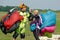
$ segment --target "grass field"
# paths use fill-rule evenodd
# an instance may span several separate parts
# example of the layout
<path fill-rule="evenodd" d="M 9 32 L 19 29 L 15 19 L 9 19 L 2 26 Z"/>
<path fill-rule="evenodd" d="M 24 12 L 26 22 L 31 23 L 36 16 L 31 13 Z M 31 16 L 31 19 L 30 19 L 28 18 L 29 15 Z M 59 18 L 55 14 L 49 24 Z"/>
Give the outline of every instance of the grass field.
<path fill-rule="evenodd" d="M 60 12 L 56 12 L 56 21 L 57 19 L 56 24 L 56 29 L 54 33 L 55 34 L 60 34 Z M 25 40 L 35 40 L 32 33 L 29 28 L 29 23 L 26 28 L 26 36 Z M 1 32 L 1 29 L 0 31 L 0 40 L 12 40 L 12 37 L 13 33 L 5 35 Z M 8 12 L 0 12 L 0 20 L 4 14 Z M 17 40 L 21 39 L 19 38 L 18 36 Z"/>

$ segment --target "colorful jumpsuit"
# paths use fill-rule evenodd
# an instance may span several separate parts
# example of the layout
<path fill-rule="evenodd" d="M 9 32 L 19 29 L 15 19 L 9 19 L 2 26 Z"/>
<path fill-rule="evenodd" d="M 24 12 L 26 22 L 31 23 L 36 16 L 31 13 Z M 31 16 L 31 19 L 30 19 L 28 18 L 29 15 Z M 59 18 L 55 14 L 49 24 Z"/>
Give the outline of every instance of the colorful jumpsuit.
<path fill-rule="evenodd" d="M 19 33 L 21 37 L 21 38 L 25 38 L 25 30 L 26 24 L 28 20 L 29 14 L 28 12 L 20 12 L 20 15 L 24 16 L 24 20 L 21 21 L 18 29 L 16 29 L 15 34 L 13 36 L 15 39 L 18 35 Z"/>

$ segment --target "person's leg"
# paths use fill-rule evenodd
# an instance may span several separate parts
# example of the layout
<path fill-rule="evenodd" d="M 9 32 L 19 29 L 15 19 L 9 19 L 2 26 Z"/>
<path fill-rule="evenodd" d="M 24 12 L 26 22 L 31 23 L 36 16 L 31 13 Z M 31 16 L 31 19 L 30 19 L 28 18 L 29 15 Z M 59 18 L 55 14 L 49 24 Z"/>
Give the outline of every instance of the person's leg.
<path fill-rule="evenodd" d="M 21 35 L 20 33 L 21 40 L 24 40 L 25 36 L 25 26 L 22 30 L 21 28 Z"/>
<path fill-rule="evenodd" d="M 23 34 L 20 34 L 21 40 L 24 40 L 25 36 L 25 33 L 21 33 Z"/>
<path fill-rule="evenodd" d="M 39 34 L 39 30 L 35 30 L 34 32 L 33 30 L 33 34 L 36 40 L 40 40 L 38 34 Z M 38 31 L 38 32 L 37 33 L 37 31 Z"/>
<path fill-rule="evenodd" d="M 20 26 L 20 34 L 21 40 L 24 40 L 25 36 L 25 26 L 26 24 L 25 23 L 21 23 Z"/>
<path fill-rule="evenodd" d="M 15 32 L 13 36 L 13 40 L 17 40 L 15 39 L 17 38 L 19 34 L 16 32 Z"/>

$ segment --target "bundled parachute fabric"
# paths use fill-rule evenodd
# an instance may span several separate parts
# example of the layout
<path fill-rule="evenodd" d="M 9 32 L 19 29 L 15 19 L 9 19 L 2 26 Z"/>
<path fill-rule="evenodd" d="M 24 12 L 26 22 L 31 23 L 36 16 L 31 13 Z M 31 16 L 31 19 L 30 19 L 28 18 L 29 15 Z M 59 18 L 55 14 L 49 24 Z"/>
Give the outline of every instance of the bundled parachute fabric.
<path fill-rule="evenodd" d="M 41 31 L 43 33 L 48 32 L 53 33 L 55 31 L 56 25 L 54 25 L 52 26 L 43 28 Z"/>
<path fill-rule="evenodd" d="M 9 19 L 4 22 L 4 25 L 7 30 L 11 28 L 12 25 L 16 22 L 20 20 L 19 17 L 19 15 L 17 11 L 12 14 L 14 15 L 11 15 Z"/>
<path fill-rule="evenodd" d="M 46 37 L 50 38 L 52 37 L 52 33 L 55 31 L 56 27 L 56 25 L 54 25 L 52 26 L 43 28 L 40 33 L 39 36 L 48 36 Z"/>
<path fill-rule="evenodd" d="M 1 23 L 4 25 L 1 26 L 1 30 L 4 32 L 8 33 L 12 32 L 19 27 L 20 21 L 24 19 L 23 16 L 21 16 L 17 10 L 13 8 L 13 9 L 10 10 L 8 14 L 7 14 L 3 17 Z"/>
<path fill-rule="evenodd" d="M 49 11 L 45 14 L 41 14 L 43 22 L 42 26 L 41 27 L 42 30 L 44 27 L 49 27 L 56 24 L 56 16 L 55 12 Z"/>
<path fill-rule="evenodd" d="M 30 25 L 30 29 L 33 33 L 34 30 L 36 30 L 36 25 L 34 21 L 32 21 Z"/>

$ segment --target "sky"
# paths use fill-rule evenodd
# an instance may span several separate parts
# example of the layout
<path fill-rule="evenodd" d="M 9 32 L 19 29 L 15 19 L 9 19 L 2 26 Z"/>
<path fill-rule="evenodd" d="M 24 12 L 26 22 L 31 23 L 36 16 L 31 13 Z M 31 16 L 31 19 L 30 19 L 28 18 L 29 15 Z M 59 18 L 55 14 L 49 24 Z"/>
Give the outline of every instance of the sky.
<path fill-rule="evenodd" d="M 21 2 L 22 3 L 23 3 L 28 6 L 32 9 L 44 9 L 42 10 L 46 9 L 59 10 L 60 10 L 60 0 L 0 0 L 0 7 L 1 5 L 4 6 L 19 6 Z"/>

